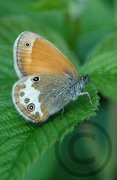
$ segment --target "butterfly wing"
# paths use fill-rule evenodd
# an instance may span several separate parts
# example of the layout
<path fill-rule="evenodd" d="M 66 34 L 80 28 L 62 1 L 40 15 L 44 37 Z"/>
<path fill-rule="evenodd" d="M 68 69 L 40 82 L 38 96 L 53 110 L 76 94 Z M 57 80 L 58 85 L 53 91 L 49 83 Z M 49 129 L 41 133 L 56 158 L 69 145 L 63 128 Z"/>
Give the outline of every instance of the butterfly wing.
<path fill-rule="evenodd" d="M 65 70 L 67 70 L 71 71 L 74 76 L 77 76 L 76 70 L 75 69 L 71 62 L 69 61 L 67 57 L 63 55 L 63 53 L 59 50 L 51 43 L 40 36 L 34 33 L 30 32 L 22 32 L 16 40 L 14 44 L 14 63 L 16 71 L 19 77 L 23 77 L 29 75 L 39 73 L 52 73 L 50 72 L 62 74 Z"/>
<path fill-rule="evenodd" d="M 45 74 L 40 74 L 36 75 L 33 75 L 27 76 L 23 78 L 16 83 L 13 88 L 12 94 L 14 105 L 15 103 L 16 108 L 23 117 L 28 120 L 35 122 L 43 122 L 47 120 L 49 116 L 55 113 L 64 107 L 70 100 L 70 95 L 68 89 L 70 81 L 71 80 L 67 77 L 69 76 L 54 74 L 55 75 Z"/>

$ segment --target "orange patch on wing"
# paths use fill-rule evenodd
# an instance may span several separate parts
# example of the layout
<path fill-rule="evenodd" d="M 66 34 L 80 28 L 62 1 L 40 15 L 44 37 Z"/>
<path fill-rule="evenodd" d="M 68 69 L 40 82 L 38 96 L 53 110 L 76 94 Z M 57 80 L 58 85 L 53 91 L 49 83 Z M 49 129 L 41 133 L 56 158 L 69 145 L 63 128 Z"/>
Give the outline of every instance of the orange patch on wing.
<path fill-rule="evenodd" d="M 32 45 L 32 47 L 29 52 L 28 48 L 23 50 L 23 48 L 19 49 L 18 58 L 18 64 L 20 68 L 20 72 L 21 71 L 26 75 L 34 74 L 39 73 L 58 73 L 60 74 L 65 72 L 65 70 L 69 70 L 75 77 L 77 77 L 77 73 L 74 67 L 67 57 L 62 54 L 56 47 L 47 41 L 41 38 L 37 37 Z"/>
<path fill-rule="evenodd" d="M 31 55 L 27 53 L 23 53 L 19 54 L 19 56 L 20 59 L 26 59 L 24 60 L 31 59 Z"/>

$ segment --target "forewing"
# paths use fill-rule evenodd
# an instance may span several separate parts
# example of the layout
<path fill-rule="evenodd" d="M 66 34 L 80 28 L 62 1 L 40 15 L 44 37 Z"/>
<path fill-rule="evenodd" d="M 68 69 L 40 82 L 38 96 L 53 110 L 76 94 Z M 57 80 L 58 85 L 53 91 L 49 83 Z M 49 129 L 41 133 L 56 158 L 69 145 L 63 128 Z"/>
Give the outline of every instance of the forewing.
<path fill-rule="evenodd" d="M 40 36 L 34 33 L 30 32 L 24 32 L 19 35 L 14 44 L 14 62 L 16 71 L 19 77 L 22 77 L 33 74 L 40 74 L 47 73 L 45 74 L 52 73 L 56 73 L 63 74 L 66 69 L 70 71 L 74 76 L 77 76 L 76 70 L 75 69 L 71 62 L 70 62 L 66 56 L 51 43 Z"/>

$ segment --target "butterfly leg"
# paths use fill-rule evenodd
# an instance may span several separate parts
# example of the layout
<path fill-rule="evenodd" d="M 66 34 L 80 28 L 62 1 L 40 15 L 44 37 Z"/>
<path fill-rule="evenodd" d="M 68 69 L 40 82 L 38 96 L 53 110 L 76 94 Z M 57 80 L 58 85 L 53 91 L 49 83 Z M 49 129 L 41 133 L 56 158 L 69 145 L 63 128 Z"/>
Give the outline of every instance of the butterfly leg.
<path fill-rule="evenodd" d="M 78 95 L 81 96 L 87 95 L 92 106 L 93 106 L 93 104 L 91 100 L 90 96 L 88 92 L 83 92 Z"/>

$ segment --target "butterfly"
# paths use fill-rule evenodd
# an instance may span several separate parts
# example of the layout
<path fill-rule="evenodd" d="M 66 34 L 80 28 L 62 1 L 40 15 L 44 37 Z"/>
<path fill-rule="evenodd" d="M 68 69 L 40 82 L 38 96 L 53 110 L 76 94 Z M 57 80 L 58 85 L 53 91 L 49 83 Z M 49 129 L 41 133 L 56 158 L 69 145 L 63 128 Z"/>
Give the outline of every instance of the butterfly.
<path fill-rule="evenodd" d="M 76 100 L 79 96 L 83 95 L 87 95 L 90 99 L 89 92 L 82 92 L 85 86 L 88 81 L 88 75 L 85 75 L 78 77 L 75 67 L 73 65 L 65 55 L 56 47 L 52 43 L 40 36 L 34 33 L 26 31 L 20 34 L 15 41 L 13 49 L 14 67 L 18 76 L 20 80 L 14 84 L 12 91 L 12 96 L 13 102 L 17 110 L 20 114 L 22 116 L 27 120 L 33 122 L 37 122 L 42 123 L 48 120 L 50 116 L 61 110 L 72 100 Z"/>

